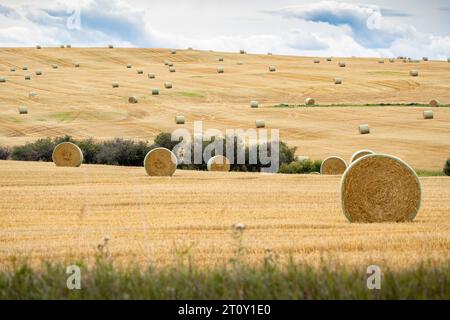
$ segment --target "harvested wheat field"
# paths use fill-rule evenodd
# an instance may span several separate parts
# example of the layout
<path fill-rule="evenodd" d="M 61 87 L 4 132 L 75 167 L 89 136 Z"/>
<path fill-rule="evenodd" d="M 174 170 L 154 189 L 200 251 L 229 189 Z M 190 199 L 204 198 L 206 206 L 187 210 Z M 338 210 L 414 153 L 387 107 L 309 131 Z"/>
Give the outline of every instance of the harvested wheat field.
<path fill-rule="evenodd" d="M 175 130 L 174 115 L 182 114 L 193 121 L 202 119 L 204 129 L 253 128 L 255 119 L 265 119 L 271 128 L 280 129 L 281 140 L 298 147 L 299 154 L 308 156 L 312 159 L 322 159 L 335 154 L 348 160 L 355 151 L 366 148 L 399 156 L 416 169 L 441 170 L 450 148 L 450 63 L 441 61 L 422 61 L 414 66 L 420 73 L 419 77 L 410 77 L 411 63 L 378 64 L 378 58 L 338 58 L 315 65 L 311 57 L 260 55 L 189 50 L 179 50 L 173 55 L 169 49 L 82 48 L 73 47 L 69 50 L 42 47 L 39 51 L 34 48 L 0 48 L 0 76 L 7 81 L 0 83 L 0 145 L 16 145 L 48 136 L 70 135 L 77 138 L 109 139 L 115 137 L 150 140 L 160 132 Z M 442 107 L 436 108 L 434 121 L 424 121 L 422 114 L 431 99 L 440 100 Z M 173 83 L 173 89 L 163 91 L 158 95 L 152 95 L 152 88 L 163 87 L 166 81 Z M 371 135 L 359 136 L 358 127 L 362 122 L 370 125 Z M 23 75 L 40 69 L 44 75 L 25 81 Z M 30 111 L 25 117 L 16 113 L 19 105 L 27 105 Z M 135 67 L 156 75 L 154 80 L 136 73 Z M 314 98 L 316 106 L 307 108 L 303 106 L 306 97 Z M 176 72 L 172 74 L 164 63 L 168 58 L 176 67 Z M 247 102 L 257 100 L 263 107 L 251 109 Z M 130 96 L 139 96 L 139 104 L 127 104 Z M 343 79 L 343 85 L 336 86 L 333 80 L 337 77 Z M 227 73 L 217 74 L 217 67 L 223 67 Z M 345 69 L 338 66 L 339 60 L 347 62 Z M 112 89 L 111 82 L 120 82 L 120 87 Z M 31 100 L 28 95 L 31 90 L 38 95 Z M 277 72 L 268 72 L 271 65 L 276 65 Z M 412 106 L 394 106 L 409 103 L 424 104 Z M 28 66 L 28 71 L 21 71 L 24 65 Z M 187 123 L 185 127 L 192 128 L 192 123 Z M 378 104 L 395 104 L 382 107 Z M 218 63 L 220 56 L 225 60 Z M 54 63 L 58 68 L 52 69 Z"/>
<path fill-rule="evenodd" d="M 109 237 L 108 250 L 117 261 L 134 264 L 152 262 L 160 266 L 176 261 L 178 253 L 189 248 L 195 262 L 205 266 L 226 262 L 234 254 L 237 244 L 230 226 L 236 223 L 245 224 L 241 245 L 246 249 L 244 259 L 251 263 L 260 263 L 269 248 L 282 261 L 289 256 L 312 265 L 330 261 L 350 266 L 366 266 L 373 263 L 399 270 L 424 261 L 441 262 L 450 260 L 450 179 L 443 177 L 421 178 L 423 193 L 422 207 L 414 222 L 394 224 L 350 224 L 341 212 L 339 202 L 339 176 L 263 175 L 256 173 L 176 171 L 172 177 L 148 177 L 143 168 L 84 165 L 79 168 L 56 167 L 51 163 L 0 161 L 0 226 L 0 265 L 4 265 L 13 256 L 27 256 L 36 261 L 42 258 L 56 260 L 93 258 L 104 237 Z"/>

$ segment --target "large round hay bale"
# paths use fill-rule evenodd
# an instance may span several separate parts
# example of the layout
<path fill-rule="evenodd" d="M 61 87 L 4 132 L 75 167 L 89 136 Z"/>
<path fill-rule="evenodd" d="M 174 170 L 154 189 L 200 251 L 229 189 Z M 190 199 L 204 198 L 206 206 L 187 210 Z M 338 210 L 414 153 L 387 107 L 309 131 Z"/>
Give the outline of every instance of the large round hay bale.
<path fill-rule="evenodd" d="M 170 82 L 165 82 L 164 85 L 166 89 L 171 89 L 172 87 L 172 83 Z"/>
<path fill-rule="evenodd" d="M 344 174 L 341 180 L 340 194 L 341 200 L 341 207 L 344 214 L 350 222 L 369 223 L 392 222 L 401 222 L 412 221 L 418 213 L 421 202 L 421 189 L 420 182 L 415 172 L 404 162 L 400 159 L 389 155 L 379 154 L 374 154 L 366 156 L 351 164 Z"/>
<path fill-rule="evenodd" d="M 153 95 L 159 95 L 159 89 L 157 88 L 152 88 L 151 92 L 152 94 Z"/>
<path fill-rule="evenodd" d="M 257 119 L 259 120 L 255 120 L 255 124 L 256 128 L 265 128 L 265 121 L 261 119 Z"/>
<path fill-rule="evenodd" d="M 132 68 L 132 64 L 127 64 L 126 68 Z"/>
<path fill-rule="evenodd" d="M 359 150 L 353 154 L 351 158 L 350 163 L 352 163 L 357 160 L 367 155 L 374 154 L 374 152 L 370 150 Z"/>
<path fill-rule="evenodd" d="M 339 67 L 346 67 L 346 63 L 344 62 L 339 62 L 338 66 L 339 64 Z"/>
<path fill-rule="evenodd" d="M 320 59 L 316 58 L 315 60 L 314 58 L 314 63 L 317 64 L 321 63 L 320 62 Z"/>
<path fill-rule="evenodd" d="M 171 52 L 171 54 L 175 54 L 178 52 L 174 49 L 172 49 Z"/>
<path fill-rule="evenodd" d="M 342 79 L 340 78 L 336 78 L 335 77 L 334 82 L 336 85 L 342 84 Z"/>
<path fill-rule="evenodd" d="M 242 65 L 245 64 L 241 61 L 238 61 L 237 64 L 238 65 Z"/>
<path fill-rule="evenodd" d="M 333 61 L 332 60 L 332 57 L 328 57 L 326 60 L 329 62 Z"/>
<path fill-rule="evenodd" d="M 271 72 L 275 72 L 276 71 L 276 67 L 274 66 L 269 66 L 269 71 Z"/>
<path fill-rule="evenodd" d="M 411 70 L 410 72 L 410 76 L 415 77 L 417 77 L 419 74 L 420 73 L 416 70 Z"/>
<path fill-rule="evenodd" d="M 27 73 L 24 77 L 25 80 L 31 80 L 31 76 L 28 74 Z"/>
<path fill-rule="evenodd" d="M 143 69 L 137 69 L 137 74 L 143 74 L 144 73 Z"/>
<path fill-rule="evenodd" d="M 273 55 L 272 52 L 268 52 L 267 54 L 271 56 Z"/>
<path fill-rule="evenodd" d="M 54 69 L 58 69 L 58 65 L 56 64 L 52 64 L 52 68 Z"/>
<path fill-rule="evenodd" d="M 0 77 L 0 83 L 5 83 L 6 82 L 6 78 L 4 77 Z"/>
<path fill-rule="evenodd" d="M 37 96 L 38 94 L 35 92 L 29 92 L 28 96 L 30 97 L 28 98 L 33 98 Z"/>
<path fill-rule="evenodd" d="M 16 70 L 16 68 L 12 67 L 10 68 L 10 72 L 15 72 Z"/>
<path fill-rule="evenodd" d="M 115 81 L 112 82 L 112 87 L 114 88 L 118 88 L 119 87 L 119 83 Z"/>
<path fill-rule="evenodd" d="M 177 166 L 177 159 L 174 153 L 168 149 L 160 147 L 152 150 L 148 152 L 144 160 L 144 166 L 146 171 L 149 176 L 172 176 L 176 170 Z"/>
<path fill-rule="evenodd" d="M 80 63 L 75 63 L 74 66 L 75 68 L 79 68 L 80 67 Z"/>
<path fill-rule="evenodd" d="M 63 45 L 58 46 L 61 48 L 65 48 L 65 46 Z"/>
<path fill-rule="evenodd" d="M 128 100 L 129 103 L 138 103 L 138 98 L 135 96 L 130 96 Z"/>
<path fill-rule="evenodd" d="M 423 118 L 426 119 L 432 119 L 434 118 L 434 114 L 432 110 L 427 110 L 423 111 Z"/>
<path fill-rule="evenodd" d="M 173 67 L 175 65 L 171 62 L 169 62 L 168 65 L 169 67 Z"/>
<path fill-rule="evenodd" d="M 114 47 L 114 45 L 110 44 L 109 43 L 108 48 L 113 49 Z"/>
<path fill-rule="evenodd" d="M 224 68 L 222 67 L 218 67 L 217 69 L 217 73 L 224 73 Z"/>
<path fill-rule="evenodd" d="M 36 45 L 36 49 L 41 49 L 41 46 L 40 45 Z"/>
<path fill-rule="evenodd" d="M 40 70 L 36 70 L 35 73 L 37 75 L 42 75 L 42 71 Z"/>
<path fill-rule="evenodd" d="M 78 167 L 82 164 L 83 160 L 83 154 L 80 148 L 76 145 L 70 142 L 64 142 L 59 144 L 54 148 L 52 156 L 53 161 L 57 167 Z"/>
<path fill-rule="evenodd" d="M 379 59 L 378 63 L 380 64 L 384 64 L 385 63 L 384 59 Z"/>
<path fill-rule="evenodd" d="M 175 123 L 178 124 L 185 124 L 185 117 L 182 115 L 177 115 L 175 118 Z"/>
<path fill-rule="evenodd" d="M 241 48 L 240 53 L 241 54 L 245 54 L 246 53 L 244 49 L 243 51 Z"/>
<path fill-rule="evenodd" d="M 250 107 L 253 108 L 258 108 L 259 106 L 258 101 L 251 101 L 250 103 Z"/>
<path fill-rule="evenodd" d="M 422 60 L 426 62 L 430 60 L 429 59 L 428 57 L 423 57 Z"/>
<path fill-rule="evenodd" d="M 390 58 L 389 61 L 391 63 L 395 63 L 395 59 L 394 58 Z"/>
<path fill-rule="evenodd" d="M 210 158 L 207 163 L 207 167 L 208 171 L 217 171 L 226 172 L 230 171 L 230 162 L 228 158 L 222 155 L 217 155 L 215 156 Z"/>
<path fill-rule="evenodd" d="M 439 101 L 435 99 L 432 99 L 429 103 L 430 106 L 433 107 L 439 107 L 440 105 Z"/>
<path fill-rule="evenodd" d="M 339 175 L 344 173 L 347 168 L 347 166 L 346 162 L 342 158 L 334 156 L 327 158 L 322 162 L 320 169 L 320 173 L 324 175 Z"/>
<path fill-rule="evenodd" d="M 169 68 L 169 71 L 172 72 L 176 72 L 175 66 L 174 68 L 173 66 Z"/>
<path fill-rule="evenodd" d="M 164 65 L 166 65 L 167 66 L 170 62 L 168 60 L 164 60 Z"/>
<path fill-rule="evenodd" d="M 359 133 L 362 134 L 370 134 L 370 128 L 368 124 L 361 124 L 363 125 L 359 125 Z"/>
<path fill-rule="evenodd" d="M 305 99 L 305 106 L 311 106 L 315 105 L 315 100 L 312 98 L 309 97 Z"/>
<path fill-rule="evenodd" d="M 67 43 L 66 48 L 71 48 L 71 46 L 72 45 L 68 44 Z"/>
<path fill-rule="evenodd" d="M 149 79 L 155 79 L 155 74 L 151 73 L 149 73 L 148 76 Z"/>
<path fill-rule="evenodd" d="M 20 106 L 19 109 L 19 114 L 28 114 L 28 107 L 24 106 Z"/>
<path fill-rule="evenodd" d="M 27 66 L 23 66 L 22 69 L 23 71 L 27 71 L 28 69 L 28 67 Z"/>
<path fill-rule="evenodd" d="M 224 60 L 224 58 L 223 57 L 219 57 L 218 61 L 221 62 L 225 61 Z"/>

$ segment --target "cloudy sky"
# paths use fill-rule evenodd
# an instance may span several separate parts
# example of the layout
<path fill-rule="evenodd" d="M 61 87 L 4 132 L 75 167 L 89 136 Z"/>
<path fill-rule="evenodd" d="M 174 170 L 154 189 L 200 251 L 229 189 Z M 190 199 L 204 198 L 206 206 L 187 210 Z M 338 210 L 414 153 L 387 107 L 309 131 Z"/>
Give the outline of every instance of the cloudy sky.
<path fill-rule="evenodd" d="M 400 0 L 332 1 L 286 0 L 173 0 L 169 1 L 155 0 L 88 0 L 46 1 L 0 0 L 0 47 L 17 46 L 71 44 L 75 46 L 104 46 L 112 42 L 115 46 L 193 48 L 232 51 L 244 49 L 251 53 L 264 53 L 270 51 L 274 53 L 316 56 L 363 56 L 386 57 L 403 55 L 419 58 L 425 56 L 436 59 L 447 59 L 450 55 L 450 4 L 448 0 L 434 0 L 422 1 Z"/>

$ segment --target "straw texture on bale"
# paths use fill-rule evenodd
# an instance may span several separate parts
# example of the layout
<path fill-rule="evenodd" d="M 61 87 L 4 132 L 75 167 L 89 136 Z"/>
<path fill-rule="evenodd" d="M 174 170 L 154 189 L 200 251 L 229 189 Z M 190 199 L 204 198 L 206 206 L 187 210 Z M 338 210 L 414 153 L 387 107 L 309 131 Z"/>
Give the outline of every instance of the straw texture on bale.
<path fill-rule="evenodd" d="M 155 79 L 155 74 L 149 73 L 148 76 L 149 79 Z"/>
<path fill-rule="evenodd" d="M 153 95 L 159 95 L 159 89 L 157 88 L 152 88 L 152 92 L 151 90 L 152 94 Z"/>
<path fill-rule="evenodd" d="M 175 123 L 178 124 L 185 124 L 185 117 L 182 115 L 177 115 L 175 118 Z"/>
<path fill-rule="evenodd" d="M 275 72 L 276 71 L 276 67 L 274 66 L 269 66 L 269 71 L 271 72 Z"/>
<path fill-rule="evenodd" d="M 207 163 L 207 167 L 208 171 L 215 171 L 226 172 L 230 171 L 230 162 L 228 158 L 222 155 L 217 155 L 215 156 L 210 158 Z"/>
<path fill-rule="evenodd" d="M 309 97 L 305 99 L 305 104 L 306 106 L 310 106 L 315 105 L 315 100 L 313 98 L 309 98 Z"/>
<path fill-rule="evenodd" d="M 78 167 L 82 164 L 83 160 L 83 154 L 80 148 L 76 145 L 70 142 L 64 142 L 59 144 L 54 148 L 52 156 L 53 161 L 57 167 Z"/>
<path fill-rule="evenodd" d="M 335 78 L 334 82 L 336 83 L 334 84 L 342 84 L 342 79 L 340 78 Z"/>
<path fill-rule="evenodd" d="M 373 154 L 375 153 L 370 150 L 361 150 L 354 153 L 351 158 L 350 163 L 352 163 L 361 158 L 367 155 Z"/>
<path fill-rule="evenodd" d="M 431 107 L 439 107 L 440 105 L 439 101 L 434 99 L 430 101 L 429 104 Z"/>
<path fill-rule="evenodd" d="M 174 153 L 168 149 L 159 147 L 161 148 L 156 148 L 150 151 L 146 156 L 144 160 L 144 166 L 146 171 L 149 176 L 172 176 L 176 170 L 177 166 L 177 159 Z"/>
<path fill-rule="evenodd" d="M 419 74 L 420 73 L 416 70 L 411 70 L 410 72 L 410 76 L 417 77 Z"/>
<path fill-rule="evenodd" d="M 42 75 L 42 71 L 40 70 L 36 70 L 35 74 L 38 75 Z"/>
<path fill-rule="evenodd" d="M 402 222 L 412 221 L 416 216 L 419 211 L 421 202 L 421 187 L 419 179 L 413 169 L 407 164 L 400 159 L 389 155 L 379 154 L 374 154 L 366 156 L 351 164 L 342 177 L 340 189 L 341 207 L 344 214 L 350 222 L 363 223 Z"/>
<path fill-rule="evenodd" d="M 255 123 L 256 128 L 265 128 L 265 121 L 260 119 L 258 120 L 256 120 Z"/>
<path fill-rule="evenodd" d="M 332 157 L 326 158 L 322 163 L 320 169 L 320 173 L 324 175 L 339 175 L 344 173 L 347 168 L 347 166 L 346 161 L 339 157 L 334 156 Z"/>
<path fill-rule="evenodd" d="M 339 62 L 339 67 L 346 67 L 346 63 L 344 62 Z"/>
<path fill-rule="evenodd" d="M 251 108 L 258 108 L 259 106 L 258 101 L 251 101 L 250 104 Z"/>
<path fill-rule="evenodd" d="M 29 75 L 25 75 L 24 78 L 26 80 L 31 80 L 31 76 Z"/>
<path fill-rule="evenodd" d="M 119 83 L 117 82 L 112 82 L 112 87 L 114 88 L 118 88 L 119 87 Z"/>
<path fill-rule="evenodd" d="M 175 67 L 170 67 L 169 70 L 171 72 L 176 72 L 176 71 Z"/>
<path fill-rule="evenodd" d="M 130 96 L 128 100 L 129 103 L 138 103 L 138 98 L 135 96 Z"/>
<path fill-rule="evenodd" d="M 137 74 L 143 74 L 144 73 L 143 69 L 137 69 Z"/>
<path fill-rule="evenodd" d="M 434 114 L 432 110 L 425 110 L 427 111 L 423 111 L 423 118 L 426 119 L 432 119 L 434 118 Z"/>
<path fill-rule="evenodd" d="M 172 83 L 170 82 L 165 82 L 164 85 L 166 89 L 171 89 L 172 87 Z"/>
<path fill-rule="evenodd" d="M 28 108 L 25 106 L 20 106 L 19 109 L 19 114 L 28 114 Z"/>
<path fill-rule="evenodd" d="M 222 67 L 218 67 L 217 69 L 217 73 L 224 73 L 224 68 Z"/>
<path fill-rule="evenodd" d="M 370 128 L 368 124 L 363 124 L 359 126 L 359 133 L 362 134 L 369 134 L 370 132 Z"/>
<path fill-rule="evenodd" d="M 6 78 L 2 77 L 0 77 L 0 83 L 2 83 L 6 82 Z"/>

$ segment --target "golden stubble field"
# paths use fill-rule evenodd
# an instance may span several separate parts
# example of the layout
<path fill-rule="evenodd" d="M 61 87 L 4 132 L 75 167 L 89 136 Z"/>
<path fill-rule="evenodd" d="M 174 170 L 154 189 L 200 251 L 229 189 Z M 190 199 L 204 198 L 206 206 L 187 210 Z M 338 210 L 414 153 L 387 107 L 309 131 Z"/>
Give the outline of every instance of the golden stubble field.
<path fill-rule="evenodd" d="M 349 158 L 354 151 L 367 148 L 399 156 L 416 169 L 441 170 L 450 149 L 450 107 L 435 109 L 435 120 L 422 120 L 422 111 L 429 107 L 360 107 L 365 104 L 394 103 L 427 103 L 434 98 L 445 104 L 450 104 L 450 63 L 435 61 L 417 63 L 404 63 L 399 60 L 379 64 L 378 59 L 346 58 L 334 58 L 331 63 L 322 58 L 320 64 L 314 64 L 312 57 L 275 56 L 186 50 L 180 50 L 173 56 L 168 49 L 46 48 L 0 48 L 0 76 L 6 77 L 6 83 L 0 83 L 0 144 L 11 145 L 21 144 L 41 137 L 69 135 L 79 138 L 109 139 L 115 137 L 151 140 L 161 131 L 171 131 L 176 128 L 174 116 L 181 113 L 186 116 L 186 128 L 193 129 L 193 121 L 202 120 L 204 128 L 230 129 L 241 128 L 253 128 L 255 119 L 264 119 L 268 128 L 280 129 L 281 139 L 298 148 L 297 155 L 306 155 L 314 159 L 321 159 L 333 155 Z M 291 108 L 271 108 L 275 103 L 302 104 L 307 96 L 315 98 L 318 104 L 325 105 L 337 104 L 345 107 Z M 366 136 L 359 136 L 357 128 L 361 123 L 369 123 L 372 133 Z M 176 72 L 171 74 L 163 62 L 168 59 L 175 64 Z M 19 115 L 17 109 L 21 105 L 29 106 L 29 115 Z M 140 99 L 139 104 L 129 104 L 127 98 L 136 94 Z M 263 107 L 251 110 L 248 103 L 256 99 Z M 411 69 L 418 69 L 421 76 L 413 78 L 408 75 Z M 151 87 L 160 88 L 160 96 L 151 96 Z M 173 89 L 164 89 L 164 81 L 172 81 Z M 334 85 L 335 76 L 343 79 L 343 85 Z M 346 61 L 347 68 L 338 68 L 338 61 Z M 226 72 L 219 75 L 215 69 L 222 65 Z M 271 73 L 268 69 L 271 64 L 277 66 L 277 72 Z M 112 81 L 119 81 L 119 89 L 111 88 Z M 155 73 L 157 79 L 148 79 L 147 73 Z M 137 67 L 145 70 L 143 75 L 136 74 Z M 24 80 L 24 74 L 30 74 L 32 79 L 28 81 Z M 38 93 L 33 99 L 28 96 L 31 91 Z M 44 73 L 41 77 L 34 74 L 38 69 Z M 126 63 L 131 63 L 134 68 L 126 69 Z M 23 64 L 29 67 L 28 71 L 22 71 Z M 54 63 L 59 65 L 59 69 L 51 69 Z M 81 68 L 75 68 L 74 63 L 81 63 Z M 16 72 L 10 72 L 10 67 L 16 67 Z M 223 56 L 223 63 L 217 60 Z"/>
<path fill-rule="evenodd" d="M 388 224 L 352 224 L 346 221 L 339 204 L 339 177 L 308 175 L 266 175 L 255 173 L 223 173 L 184 171 L 178 170 L 172 178 L 147 177 L 143 168 L 84 165 L 79 168 L 57 168 L 51 163 L 36 163 L 0 161 L 0 266 L 6 267 L 11 257 L 28 257 L 36 262 L 42 259 L 57 261 L 72 261 L 82 259 L 93 259 L 103 238 L 109 236 L 109 253 L 120 263 L 137 265 L 151 262 L 160 267 L 177 262 L 177 253 L 190 248 L 194 263 L 210 266 L 227 262 L 236 248 L 231 227 L 234 223 L 244 223 L 246 228 L 243 234 L 244 260 L 253 263 L 261 263 L 269 248 L 282 262 L 290 256 L 299 261 L 314 265 L 325 263 L 364 267 L 374 264 L 395 269 L 407 268 L 414 264 L 427 261 L 438 263 L 450 260 L 450 179 L 444 177 L 422 178 L 423 196 L 422 207 L 414 223 Z"/>

